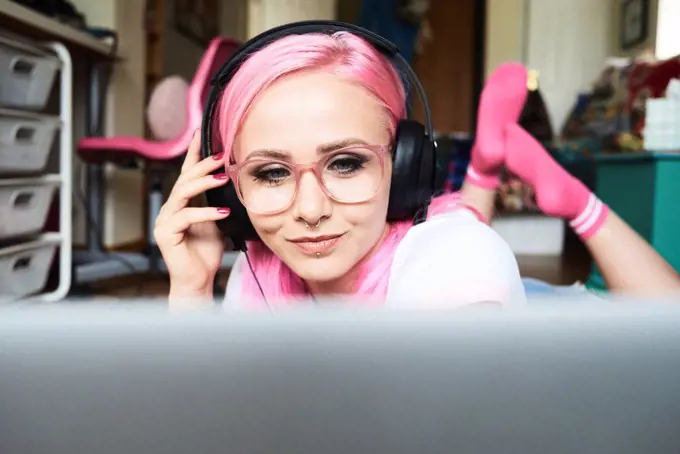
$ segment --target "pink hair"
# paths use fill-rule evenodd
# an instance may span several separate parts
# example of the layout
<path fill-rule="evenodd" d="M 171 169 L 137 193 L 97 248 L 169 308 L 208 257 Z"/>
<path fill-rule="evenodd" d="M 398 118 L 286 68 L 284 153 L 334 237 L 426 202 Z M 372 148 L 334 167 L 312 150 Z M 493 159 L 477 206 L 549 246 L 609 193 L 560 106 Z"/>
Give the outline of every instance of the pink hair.
<path fill-rule="evenodd" d="M 357 83 L 374 95 L 385 108 L 389 118 L 388 129 L 394 135 L 398 121 L 405 117 L 406 96 L 402 81 L 390 62 L 363 39 L 346 32 L 339 32 L 332 35 L 320 34 L 293 35 L 279 39 L 249 57 L 229 83 L 221 99 L 220 116 L 228 120 L 221 122 L 220 133 L 224 149 L 229 153 L 250 107 L 256 98 L 274 82 L 282 77 L 301 70 L 325 70 Z M 403 221 L 391 224 L 387 235 L 377 252 L 358 265 L 355 296 L 380 302 L 386 297 L 391 264 L 398 245 L 412 226 L 413 221 Z M 248 254 L 267 300 L 291 302 L 307 293 L 305 283 L 267 247 L 261 242 L 251 242 L 248 246 Z M 245 299 L 253 302 L 261 300 L 260 290 L 252 273 L 244 271 L 241 286 Z M 448 210 L 458 198 L 455 193 L 433 199 L 428 216 Z"/>

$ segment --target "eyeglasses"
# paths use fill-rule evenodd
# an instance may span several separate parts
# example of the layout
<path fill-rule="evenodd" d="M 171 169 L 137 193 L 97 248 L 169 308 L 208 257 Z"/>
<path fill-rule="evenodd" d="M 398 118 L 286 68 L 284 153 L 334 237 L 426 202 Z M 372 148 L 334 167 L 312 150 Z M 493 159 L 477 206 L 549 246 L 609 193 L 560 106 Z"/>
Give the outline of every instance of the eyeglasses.
<path fill-rule="evenodd" d="M 227 171 L 235 186 L 239 198 L 248 211 L 258 214 L 276 214 L 289 208 L 293 203 L 297 195 L 301 176 L 304 171 L 312 171 L 324 192 L 330 198 L 340 203 L 352 204 L 369 201 L 377 194 L 384 177 L 384 156 L 390 147 L 383 145 L 363 145 L 343 148 L 330 153 L 318 162 L 303 164 L 294 164 L 281 160 L 256 157 L 228 167 Z"/>

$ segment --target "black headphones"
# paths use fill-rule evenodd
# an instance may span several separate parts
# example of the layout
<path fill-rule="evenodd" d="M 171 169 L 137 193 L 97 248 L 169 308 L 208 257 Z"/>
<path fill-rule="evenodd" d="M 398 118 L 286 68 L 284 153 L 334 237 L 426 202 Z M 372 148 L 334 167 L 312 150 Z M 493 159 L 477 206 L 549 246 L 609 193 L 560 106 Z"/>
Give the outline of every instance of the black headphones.
<path fill-rule="evenodd" d="M 400 121 L 397 128 L 393 153 L 393 169 L 387 219 L 393 221 L 412 219 L 420 213 L 424 217 L 428 205 L 436 190 L 438 180 L 433 129 L 429 106 L 422 86 L 413 70 L 393 44 L 375 33 L 355 25 L 334 21 L 315 20 L 298 22 L 273 28 L 251 39 L 235 52 L 221 67 L 211 81 L 212 87 L 204 111 L 201 130 L 201 153 L 203 160 L 223 150 L 213 150 L 213 138 L 217 136 L 213 130 L 213 119 L 222 92 L 247 58 L 274 41 L 289 35 L 317 33 L 331 34 L 342 31 L 351 33 L 364 39 L 391 61 L 395 68 L 404 72 L 416 89 L 423 105 L 425 117 L 425 125 L 410 119 Z M 229 217 L 216 223 L 223 234 L 231 239 L 236 249 L 246 250 L 246 241 L 257 240 L 258 236 L 243 205 L 238 198 L 233 182 L 229 181 L 225 186 L 207 191 L 206 198 L 209 206 L 231 208 Z"/>

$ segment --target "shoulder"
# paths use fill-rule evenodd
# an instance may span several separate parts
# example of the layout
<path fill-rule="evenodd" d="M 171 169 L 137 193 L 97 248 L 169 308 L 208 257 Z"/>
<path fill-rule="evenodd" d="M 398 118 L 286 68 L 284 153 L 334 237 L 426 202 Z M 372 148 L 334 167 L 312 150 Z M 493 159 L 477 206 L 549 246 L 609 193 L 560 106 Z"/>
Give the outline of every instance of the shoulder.
<path fill-rule="evenodd" d="M 525 304 L 525 296 L 516 259 L 508 245 L 492 228 L 478 220 L 476 216 L 467 210 L 462 209 L 432 217 L 427 221 L 411 228 L 397 249 L 391 271 L 388 298 L 410 304 L 438 299 L 441 304 L 459 306 L 484 301 L 491 301 L 506 305 Z"/>
<path fill-rule="evenodd" d="M 398 248 L 397 254 L 430 260 L 439 258 L 449 260 L 454 259 L 446 254 L 453 252 L 457 256 L 465 255 L 467 258 L 490 255 L 490 258 L 512 258 L 512 262 L 515 263 L 514 256 L 506 242 L 489 226 L 479 221 L 475 215 L 467 210 L 461 209 L 453 212 L 435 216 L 424 222 L 411 228 Z"/>

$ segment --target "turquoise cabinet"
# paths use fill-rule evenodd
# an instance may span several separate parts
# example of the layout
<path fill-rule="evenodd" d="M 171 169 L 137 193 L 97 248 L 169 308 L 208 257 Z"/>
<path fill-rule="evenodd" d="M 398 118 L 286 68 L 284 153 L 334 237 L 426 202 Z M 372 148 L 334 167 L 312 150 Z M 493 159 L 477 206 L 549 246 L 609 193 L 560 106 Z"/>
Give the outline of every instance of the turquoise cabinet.
<path fill-rule="evenodd" d="M 680 270 L 680 154 L 660 153 L 601 156 L 596 159 L 596 194 L 658 251 L 676 270 Z M 604 283 L 597 267 L 593 266 L 588 282 L 589 287 L 604 289 Z"/>

